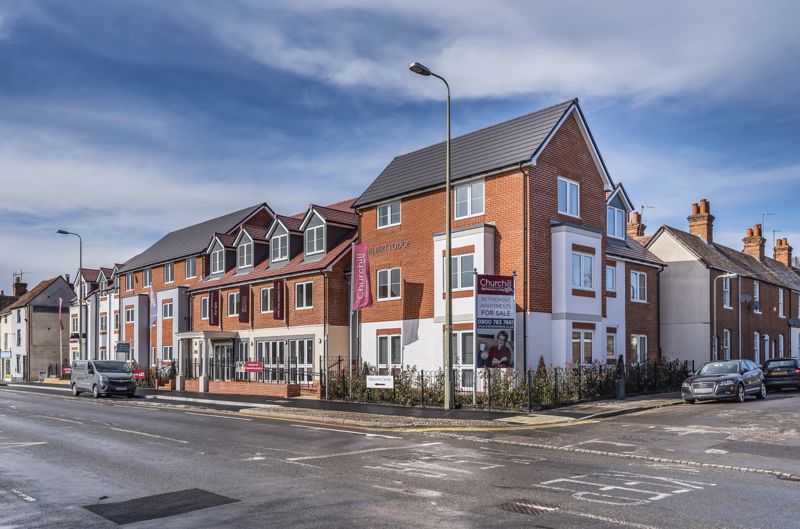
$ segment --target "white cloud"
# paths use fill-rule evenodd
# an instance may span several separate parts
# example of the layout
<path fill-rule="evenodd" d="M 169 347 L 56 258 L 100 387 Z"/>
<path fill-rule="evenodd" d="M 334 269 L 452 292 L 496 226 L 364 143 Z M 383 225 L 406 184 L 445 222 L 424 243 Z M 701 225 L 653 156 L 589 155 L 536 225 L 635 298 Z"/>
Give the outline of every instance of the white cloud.
<path fill-rule="evenodd" d="M 500 97 L 536 93 L 589 96 L 615 96 L 645 99 L 688 93 L 705 97 L 758 95 L 766 76 L 785 72 L 786 60 L 798 55 L 794 3 L 779 1 L 760 3 L 703 2 L 662 4 L 643 2 L 489 2 L 467 1 L 448 6 L 428 1 L 382 2 L 354 0 L 264 3 L 242 0 L 234 3 L 183 3 L 176 16 L 187 16 L 203 25 L 223 44 L 267 65 L 343 87 L 379 88 L 403 97 L 439 97 L 441 88 L 414 78 L 405 70 L 410 61 L 419 60 L 447 75 L 459 97 Z"/>

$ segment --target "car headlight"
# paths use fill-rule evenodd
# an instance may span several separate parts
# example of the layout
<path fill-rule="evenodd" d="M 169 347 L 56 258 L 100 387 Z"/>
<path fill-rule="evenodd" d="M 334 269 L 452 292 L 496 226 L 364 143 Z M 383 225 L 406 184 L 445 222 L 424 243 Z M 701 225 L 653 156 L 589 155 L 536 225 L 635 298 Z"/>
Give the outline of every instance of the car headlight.
<path fill-rule="evenodd" d="M 683 382 L 682 384 L 682 388 L 690 388 L 690 384 L 687 382 Z"/>
<path fill-rule="evenodd" d="M 106 383 L 108 383 L 108 379 L 109 380 L 105 375 L 101 375 L 100 378 L 101 382 Z"/>
<path fill-rule="evenodd" d="M 719 386 L 730 386 L 734 384 L 734 381 L 732 380 L 723 380 L 719 382 Z"/>

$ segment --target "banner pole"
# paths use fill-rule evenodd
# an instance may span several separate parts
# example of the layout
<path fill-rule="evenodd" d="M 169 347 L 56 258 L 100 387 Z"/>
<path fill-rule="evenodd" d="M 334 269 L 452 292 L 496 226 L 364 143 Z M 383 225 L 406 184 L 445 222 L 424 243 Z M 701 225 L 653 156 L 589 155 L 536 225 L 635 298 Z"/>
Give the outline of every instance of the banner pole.
<path fill-rule="evenodd" d="M 473 303 L 474 307 L 473 311 L 474 315 L 473 322 L 473 338 L 472 342 L 473 354 L 473 406 L 477 405 L 478 362 L 477 341 L 477 331 L 478 327 L 477 322 L 477 279 L 478 275 L 477 268 L 473 268 Z"/>
<path fill-rule="evenodd" d="M 351 289 L 349 303 L 349 324 L 350 328 L 349 336 L 348 365 L 349 365 L 348 372 L 349 373 L 348 382 L 349 387 L 348 392 L 349 398 L 352 399 L 352 387 L 353 365 L 353 345 L 354 326 L 353 322 L 354 318 L 353 301 L 353 291 L 355 284 L 355 268 L 354 251 L 355 241 L 351 245 Z"/>

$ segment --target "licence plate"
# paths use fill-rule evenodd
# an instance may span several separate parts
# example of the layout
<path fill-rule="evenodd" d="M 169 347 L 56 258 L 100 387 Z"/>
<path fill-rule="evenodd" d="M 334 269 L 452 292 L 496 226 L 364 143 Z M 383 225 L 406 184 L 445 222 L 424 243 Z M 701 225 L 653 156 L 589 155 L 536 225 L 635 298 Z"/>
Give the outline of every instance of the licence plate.
<path fill-rule="evenodd" d="M 114 389 L 119 390 L 123 391 L 128 389 L 127 388 L 126 386 L 118 386 Z"/>
<path fill-rule="evenodd" d="M 789 371 L 785 370 L 776 370 L 771 373 L 771 375 L 776 376 L 785 376 L 789 374 Z"/>
<path fill-rule="evenodd" d="M 698 389 L 694 389 L 694 393 L 697 394 L 709 394 L 713 392 L 713 388 L 696 388 Z"/>

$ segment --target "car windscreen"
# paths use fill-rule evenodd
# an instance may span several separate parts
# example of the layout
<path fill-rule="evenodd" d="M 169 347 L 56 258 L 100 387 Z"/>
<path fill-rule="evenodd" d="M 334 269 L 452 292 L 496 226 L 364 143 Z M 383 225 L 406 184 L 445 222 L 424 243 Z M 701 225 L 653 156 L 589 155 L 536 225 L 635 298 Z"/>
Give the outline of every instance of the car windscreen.
<path fill-rule="evenodd" d="M 115 361 L 97 361 L 93 363 L 98 372 L 124 373 L 128 372 L 127 366 L 125 362 Z"/>
<path fill-rule="evenodd" d="M 779 360 L 777 361 L 767 361 L 766 367 L 771 368 L 794 368 L 796 364 L 794 360 Z"/>
<path fill-rule="evenodd" d="M 712 375 L 735 374 L 739 371 L 737 363 L 710 363 L 702 366 L 697 373 L 699 375 Z"/>

